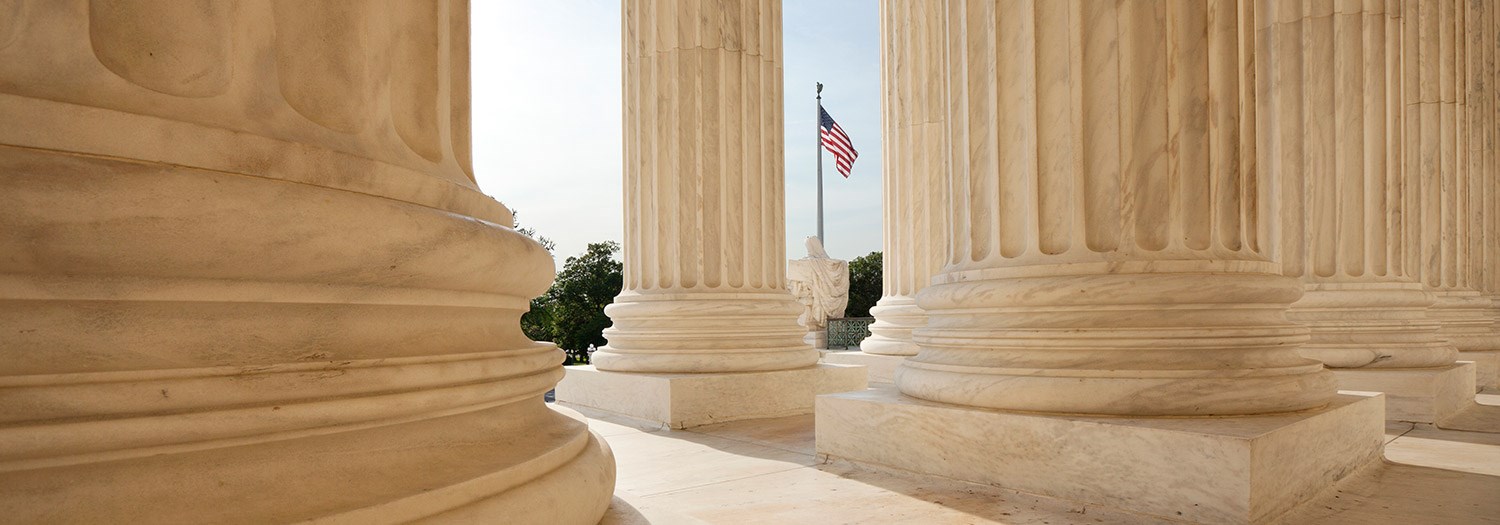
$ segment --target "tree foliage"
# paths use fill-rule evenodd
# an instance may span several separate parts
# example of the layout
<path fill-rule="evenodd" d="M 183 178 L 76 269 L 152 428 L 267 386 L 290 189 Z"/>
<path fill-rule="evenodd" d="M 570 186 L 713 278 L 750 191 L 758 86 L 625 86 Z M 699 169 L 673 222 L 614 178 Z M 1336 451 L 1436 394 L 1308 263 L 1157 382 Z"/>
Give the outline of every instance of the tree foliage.
<path fill-rule="evenodd" d="M 882 296 L 882 275 L 883 254 L 878 250 L 854 259 L 849 263 L 850 273 L 849 303 L 846 309 L 845 317 L 870 317 L 869 311 Z"/>
<path fill-rule="evenodd" d="M 522 327 L 528 337 L 541 341 L 551 341 L 567 352 L 569 364 L 588 363 L 588 348 L 602 346 L 606 343 L 601 331 L 612 324 L 603 310 L 621 290 L 623 265 L 612 256 L 620 250 L 620 245 L 612 241 L 589 244 L 584 254 L 567 259 L 552 286 L 544 295 L 533 300 L 530 311 L 522 317 Z"/>

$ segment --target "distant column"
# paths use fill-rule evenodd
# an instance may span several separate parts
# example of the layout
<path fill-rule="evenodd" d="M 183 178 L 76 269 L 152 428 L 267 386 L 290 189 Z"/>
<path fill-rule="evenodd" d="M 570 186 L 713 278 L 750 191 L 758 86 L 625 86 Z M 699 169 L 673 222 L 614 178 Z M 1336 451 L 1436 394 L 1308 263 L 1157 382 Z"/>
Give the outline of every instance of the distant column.
<path fill-rule="evenodd" d="M 881 2 L 883 61 L 883 169 L 883 296 L 871 311 L 876 320 L 870 327 L 872 335 L 860 344 L 863 353 L 906 356 L 917 355 L 918 348 L 912 339 L 912 330 L 926 324 L 926 315 L 916 303 L 916 296 L 942 267 L 947 241 L 945 230 L 947 196 L 943 184 L 948 162 L 944 69 L 943 6 L 938 2 L 911 2 L 900 0 L 888 0 Z M 898 25 L 904 28 L 900 32 L 887 29 Z"/>
<path fill-rule="evenodd" d="M 1480 262 L 1475 265 L 1479 288 L 1491 301 L 1490 320 L 1500 321 L 1500 171 L 1500 130 L 1494 127 L 1500 115 L 1499 101 L 1500 91 L 1500 32 L 1500 7 L 1490 3 L 1481 3 L 1483 29 L 1478 32 L 1477 46 L 1483 68 L 1478 79 L 1489 91 L 1479 99 L 1482 105 L 1477 123 L 1484 132 L 1480 151 L 1483 176 L 1474 180 L 1481 187 L 1475 191 L 1479 194 L 1482 232 L 1477 240 L 1482 246 L 1473 253 Z M 1500 389 L 1500 346 L 1485 361 L 1490 365 L 1483 374 L 1487 380 L 1482 386 Z M 1491 328 L 1492 332 L 1500 330 L 1500 322 L 1496 322 Z M 1469 353 L 1468 358 L 1477 357 Z"/>
<path fill-rule="evenodd" d="M 1465 324 L 1457 324 L 1447 331 L 1460 350 L 1460 359 L 1475 361 L 1479 368 L 1479 387 L 1500 388 L 1500 323 L 1496 320 L 1500 307 L 1493 286 L 1495 276 L 1500 270 L 1493 256 L 1495 244 L 1494 232 L 1493 193 L 1496 179 L 1495 162 L 1495 98 L 1496 6 L 1490 2 L 1463 2 L 1462 37 L 1464 43 L 1463 64 L 1459 88 L 1464 91 L 1459 141 L 1461 170 L 1458 180 L 1455 207 L 1461 216 L 1455 225 L 1458 248 L 1459 269 L 1465 305 L 1454 310 L 1467 310 L 1465 316 L 1478 319 Z M 1444 292 L 1442 306 L 1457 303 L 1458 294 Z"/>
<path fill-rule="evenodd" d="M 917 298 L 929 321 L 914 333 L 920 351 L 897 370 L 896 383 L 906 395 L 940 402 L 1008 410 L 1123 415 L 1256 414 L 1324 407 L 1334 397 L 1334 380 L 1321 364 L 1297 353 L 1307 329 L 1286 319 L 1287 306 L 1303 294 L 1298 280 L 1284 276 L 1270 252 L 1280 239 L 1270 219 L 1277 213 L 1270 177 L 1255 162 L 1255 87 L 1251 2 L 1167 2 L 1038 2 L 1013 10 L 1005 2 L 950 3 L 948 49 L 950 147 L 956 153 L 945 180 L 952 204 L 948 265 Z"/>
<path fill-rule="evenodd" d="M 1302 279 L 1308 292 L 1288 311 L 1291 319 L 1309 325 L 1312 337 L 1301 352 L 1334 368 L 1421 368 L 1453 365 L 1457 355 L 1452 346 L 1437 337 L 1438 321 L 1427 316 L 1434 299 L 1416 279 L 1417 269 L 1406 264 L 1404 239 L 1419 233 L 1416 180 L 1402 169 L 1401 13 L 1380 2 L 1358 4 L 1308 3 L 1271 3 L 1266 12 L 1274 18 L 1271 53 L 1264 62 L 1276 79 L 1262 105 L 1270 110 L 1265 166 L 1281 176 L 1283 265 L 1288 275 Z"/>
<path fill-rule="evenodd" d="M 1458 348 L 1461 360 L 1475 360 L 1479 365 L 1479 385 L 1494 384 L 1500 354 L 1500 334 L 1495 334 L 1491 300 L 1477 290 L 1473 255 L 1480 246 L 1476 235 L 1483 217 L 1475 208 L 1479 181 L 1486 180 L 1482 165 L 1471 164 L 1470 133 L 1482 133 L 1481 126 L 1471 127 L 1470 87 L 1470 68 L 1479 66 L 1469 62 L 1470 20 L 1481 21 L 1484 1 L 1473 3 L 1460 0 L 1425 0 L 1405 3 L 1406 16 L 1418 23 L 1406 32 L 1408 57 L 1415 57 L 1415 69 L 1407 69 L 1418 90 L 1415 97 L 1408 95 L 1408 104 L 1416 107 L 1420 136 L 1415 139 L 1419 160 L 1408 165 L 1420 179 L 1423 229 L 1419 238 L 1421 280 L 1438 297 L 1431 315 L 1441 322 L 1440 336 Z"/>
<path fill-rule="evenodd" d="M 624 1 L 625 46 L 624 81 L 625 206 L 624 289 L 606 311 L 614 324 L 604 332 L 610 344 L 594 354 L 593 363 L 599 370 L 623 372 L 720 372 L 785 370 L 815 365 L 819 354 L 802 341 L 806 331 L 796 321 L 802 308 L 788 292 L 785 276 L 781 22 L 780 1 L 709 3 L 691 0 Z"/>

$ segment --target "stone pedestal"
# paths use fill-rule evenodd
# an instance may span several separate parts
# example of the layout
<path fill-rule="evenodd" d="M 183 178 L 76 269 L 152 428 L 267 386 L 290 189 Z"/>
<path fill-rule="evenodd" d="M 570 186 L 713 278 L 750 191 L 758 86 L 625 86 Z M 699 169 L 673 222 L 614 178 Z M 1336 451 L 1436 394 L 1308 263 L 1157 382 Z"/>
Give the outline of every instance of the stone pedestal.
<path fill-rule="evenodd" d="M 823 355 L 822 362 L 833 364 L 858 365 L 867 367 L 869 382 L 892 383 L 894 380 L 896 369 L 909 357 L 901 355 L 884 355 L 871 353 L 863 351 L 833 351 Z"/>
<path fill-rule="evenodd" d="M 1380 463 L 1384 406 L 1381 394 L 1344 394 L 1335 397 L 1328 406 L 1292 414 L 1201 419 L 1149 418 L 1108 418 L 1017 413 L 929 402 L 905 396 L 888 386 L 876 386 L 864 392 L 820 396 L 816 412 L 817 452 L 835 459 L 989 484 L 1086 503 L 1111 506 L 1166 519 L 1210 523 L 1257 523 L 1269 521 L 1364 466 Z"/>
<path fill-rule="evenodd" d="M 1474 404 L 1475 365 L 1469 362 L 1460 362 L 1446 367 L 1403 369 L 1332 369 L 1341 391 L 1383 392 L 1386 396 L 1386 420 L 1433 424 L 1440 423 L 1464 408 Z"/>
<path fill-rule="evenodd" d="M 467 1 L 380 4 L 321 2 L 23 2 L 0 9 L 0 356 L 0 516 L 24 523 L 119 523 L 466 522 L 597 523 L 612 499 L 615 466 L 609 450 L 576 414 L 550 408 L 542 398 L 562 376 L 562 351 L 524 337 L 517 320 L 551 281 L 553 262 L 543 247 L 512 229 L 512 212 L 477 189 L 470 164 Z"/>
<path fill-rule="evenodd" d="M 818 365 L 794 370 L 753 372 L 675 374 L 657 373 L 620 373 L 600 371 L 591 366 L 566 367 L 567 375 L 557 384 L 556 397 L 560 403 L 587 407 L 657 423 L 676 429 L 746 419 L 778 417 L 811 413 L 814 407 L 814 397 L 821 394 L 862 390 L 867 386 L 864 367 L 840 365 Z"/>

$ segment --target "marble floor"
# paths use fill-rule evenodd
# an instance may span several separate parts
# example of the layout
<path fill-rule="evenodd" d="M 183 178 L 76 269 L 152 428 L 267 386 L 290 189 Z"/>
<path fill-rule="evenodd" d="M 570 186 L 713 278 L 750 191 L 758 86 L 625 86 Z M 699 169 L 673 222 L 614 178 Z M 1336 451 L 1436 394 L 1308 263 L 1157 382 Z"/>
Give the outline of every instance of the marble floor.
<path fill-rule="evenodd" d="M 614 450 L 619 471 L 614 503 L 602 523 L 610 525 L 730 523 L 811 524 L 825 525 L 878 523 L 923 524 L 1028 524 L 1167 523 L 1159 519 L 992 487 L 898 472 L 880 472 L 815 456 L 812 415 L 727 423 L 675 431 L 580 408 Z M 1477 395 L 1478 404 L 1456 427 L 1472 430 L 1442 429 L 1427 425 L 1389 424 L 1387 430 L 1386 462 L 1356 475 L 1280 520 L 1284 523 L 1353 524 L 1393 523 L 1450 524 L 1500 523 L 1500 391 Z"/>

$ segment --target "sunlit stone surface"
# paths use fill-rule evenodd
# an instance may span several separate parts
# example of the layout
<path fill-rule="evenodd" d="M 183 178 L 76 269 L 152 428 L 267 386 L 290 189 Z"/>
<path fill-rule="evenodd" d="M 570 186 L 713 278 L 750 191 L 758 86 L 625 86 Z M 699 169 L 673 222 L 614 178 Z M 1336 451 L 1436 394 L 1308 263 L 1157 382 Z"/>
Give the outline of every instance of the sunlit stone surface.
<path fill-rule="evenodd" d="M 0 514 L 17 523 L 277 523 L 327 519 L 360 524 L 416 521 L 591 523 L 603 516 L 614 488 L 614 462 L 608 449 L 575 414 L 545 406 L 542 396 L 562 377 L 561 351 L 523 337 L 517 319 L 551 280 L 552 261 L 539 244 L 511 230 L 511 212 L 475 187 L 470 165 L 467 1 L 397 2 L 370 10 L 359 2 L 9 1 L 0 6 L 0 391 Z"/>

